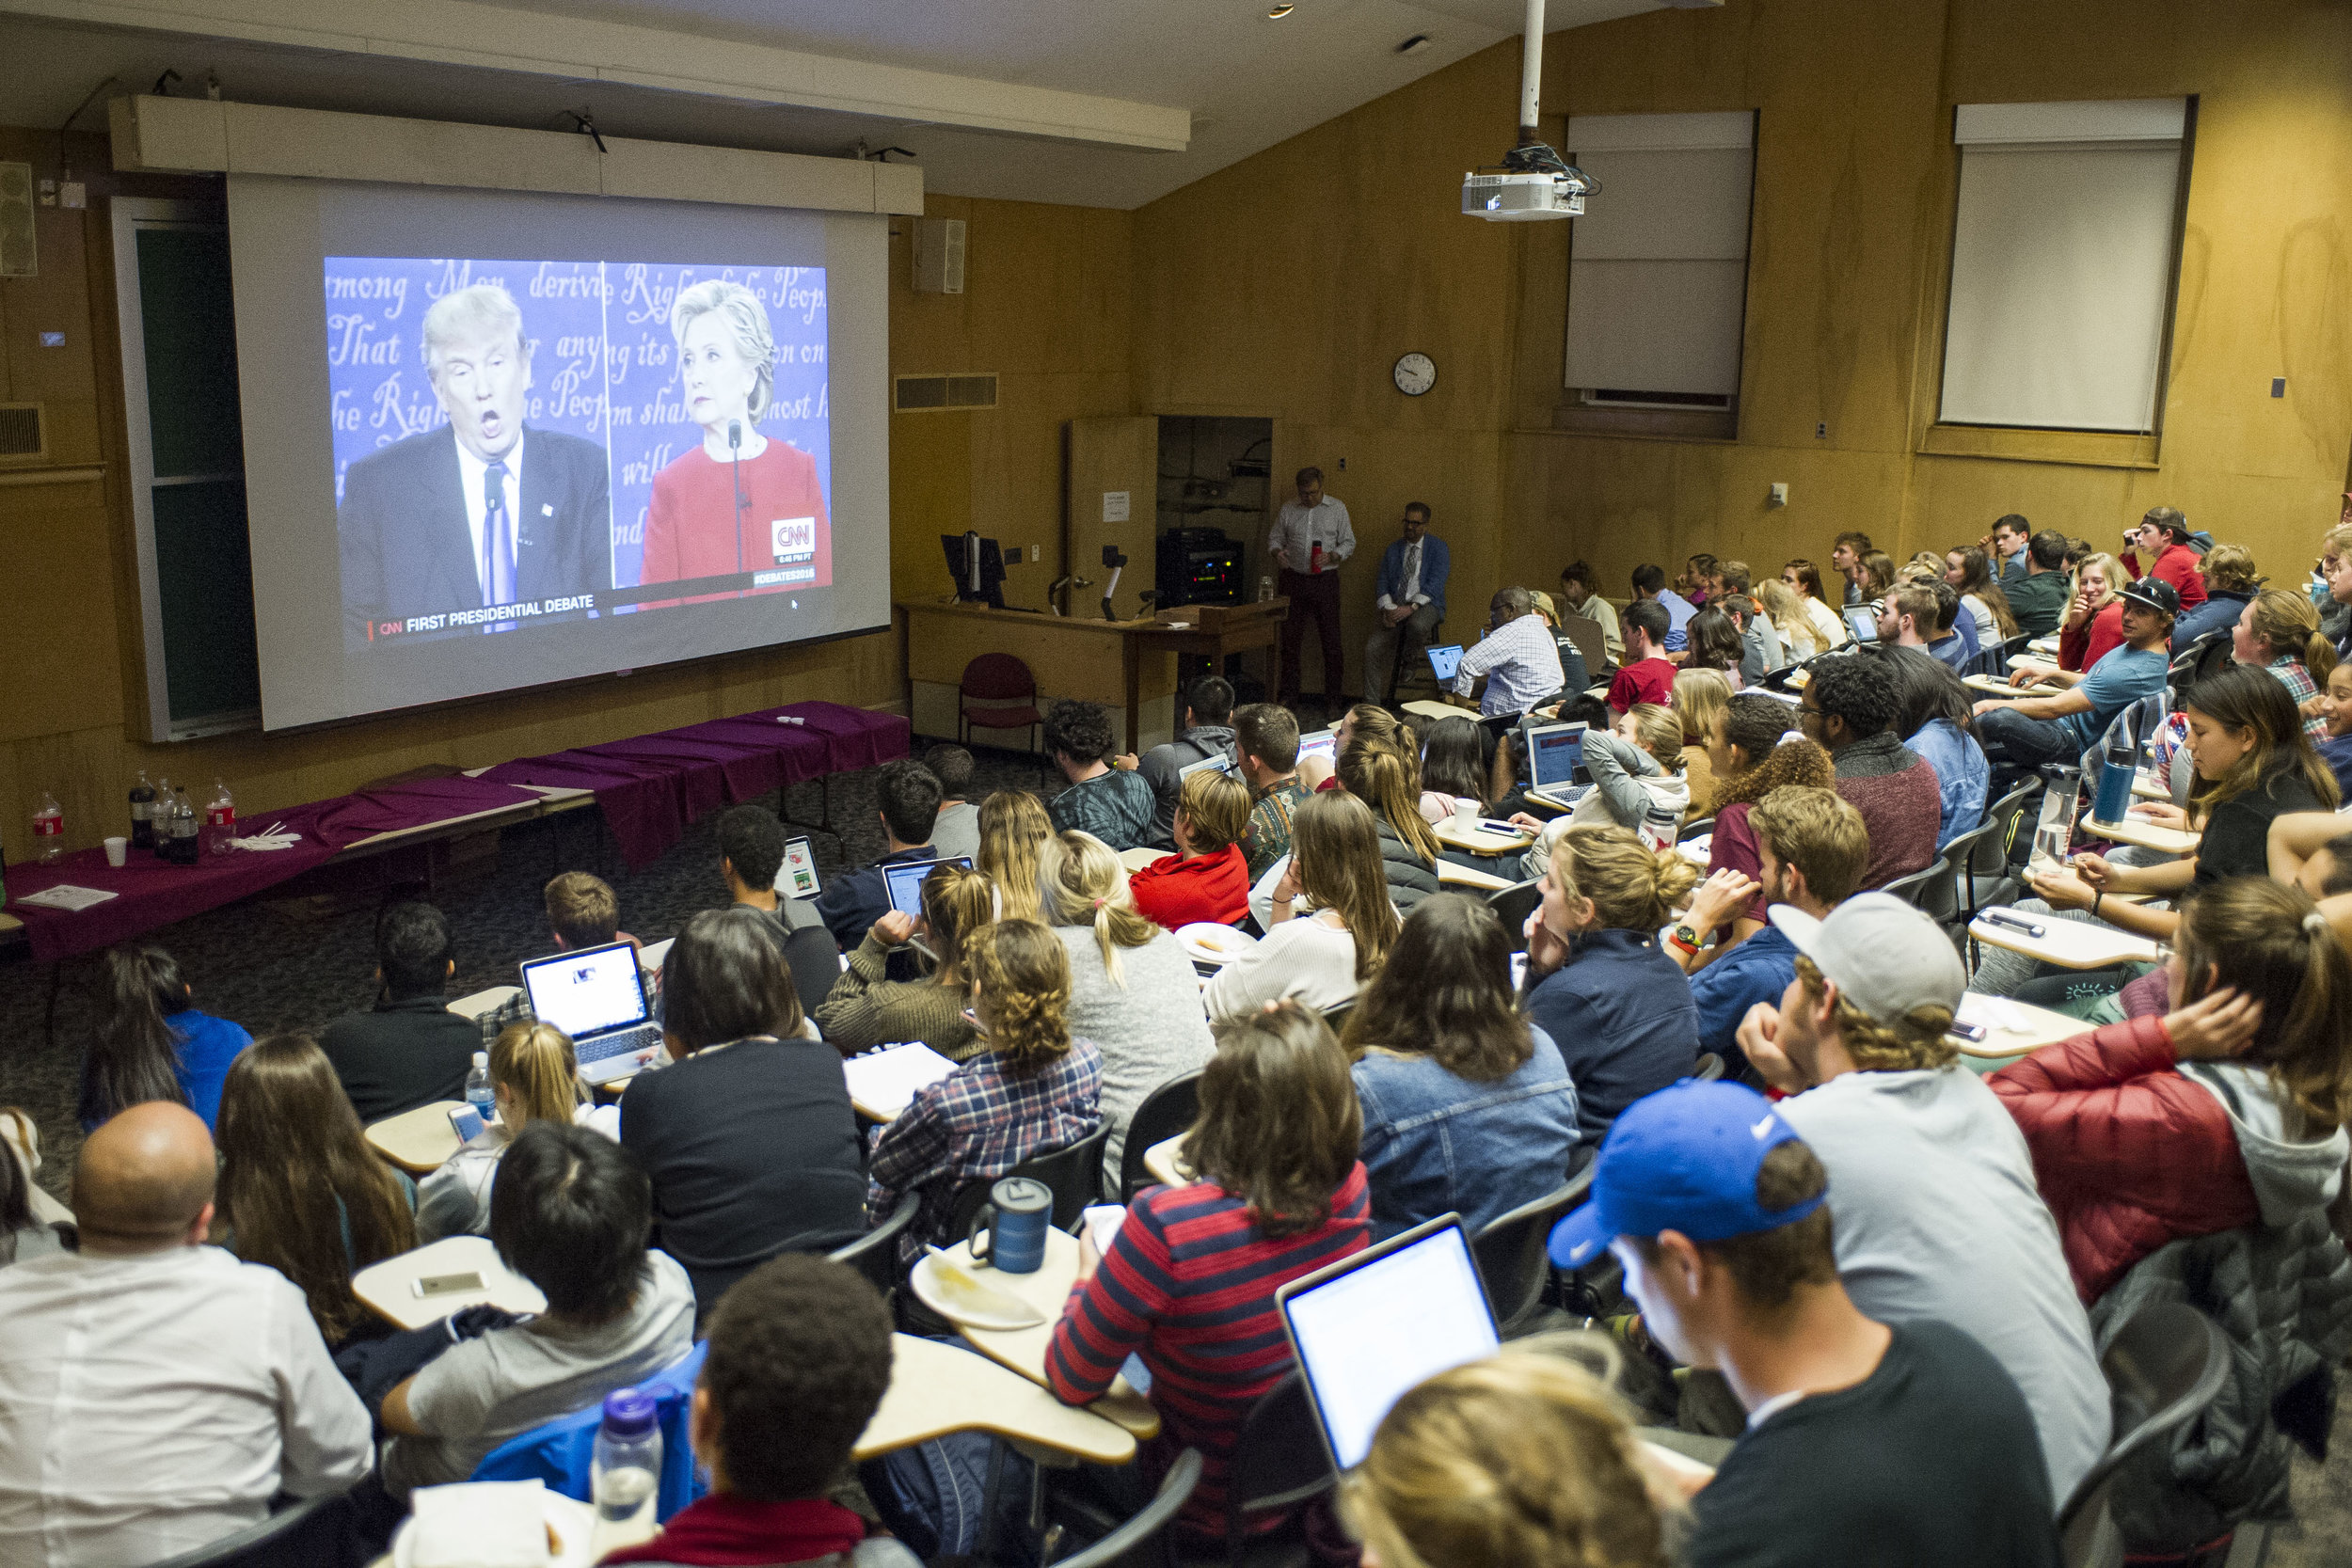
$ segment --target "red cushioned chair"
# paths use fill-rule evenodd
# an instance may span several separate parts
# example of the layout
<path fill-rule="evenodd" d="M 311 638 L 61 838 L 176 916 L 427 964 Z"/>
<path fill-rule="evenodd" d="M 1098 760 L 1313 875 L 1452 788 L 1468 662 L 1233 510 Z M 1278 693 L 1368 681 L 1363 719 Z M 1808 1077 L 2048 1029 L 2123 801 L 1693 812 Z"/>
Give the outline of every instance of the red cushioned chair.
<path fill-rule="evenodd" d="M 1037 733 L 1042 726 L 1043 715 L 1034 703 L 1039 691 L 1032 673 L 1024 660 L 1008 653 L 986 653 L 975 658 L 965 667 L 960 681 L 960 739 L 968 745 L 973 725 L 995 729 L 1032 728 L 1032 751 L 1040 744 Z"/>

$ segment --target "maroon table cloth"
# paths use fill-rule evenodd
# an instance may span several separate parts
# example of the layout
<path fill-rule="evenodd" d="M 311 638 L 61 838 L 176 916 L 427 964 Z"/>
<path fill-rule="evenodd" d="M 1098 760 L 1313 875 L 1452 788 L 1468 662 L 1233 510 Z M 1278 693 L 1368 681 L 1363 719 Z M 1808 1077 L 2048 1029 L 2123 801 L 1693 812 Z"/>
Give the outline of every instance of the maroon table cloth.
<path fill-rule="evenodd" d="M 208 855 L 196 866 L 175 865 L 136 850 L 119 870 L 107 865 L 103 847 L 75 852 L 56 865 L 24 864 L 7 868 L 9 911 L 24 922 L 35 959 L 54 961 L 91 952 L 254 895 L 317 866 L 349 845 L 382 832 L 424 827 L 474 813 L 532 804 L 537 797 L 510 784 L 460 776 L 415 781 L 262 815 L 239 825 L 244 832 L 258 833 L 276 825 L 302 841 L 284 850 Z M 63 883 L 114 892 L 117 896 L 77 913 L 23 905 L 23 896 Z"/>

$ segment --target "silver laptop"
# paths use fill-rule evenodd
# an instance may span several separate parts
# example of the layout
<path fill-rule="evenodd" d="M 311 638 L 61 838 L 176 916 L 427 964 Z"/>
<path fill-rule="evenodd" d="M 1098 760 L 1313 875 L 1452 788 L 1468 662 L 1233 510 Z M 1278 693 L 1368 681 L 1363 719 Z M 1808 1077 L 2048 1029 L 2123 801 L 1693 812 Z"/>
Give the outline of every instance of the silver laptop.
<path fill-rule="evenodd" d="M 1351 1470 L 1366 1458 L 1378 1424 L 1400 1396 L 1432 1375 L 1494 1353 L 1500 1342 L 1493 1314 L 1458 1214 L 1449 1213 L 1277 1290 L 1277 1306 L 1334 1468 Z"/>
<path fill-rule="evenodd" d="M 567 951 L 521 963 L 521 982 L 537 1020 L 555 1025 L 573 1039 L 580 1078 L 593 1085 L 636 1073 L 654 1058 L 663 1040 L 660 1027 L 653 1022 L 635 945 L 625 941 L 601 946 Z"/>
<path fill-rule="evenodd" d="M 1581 751 L 1588 729 L 1586 722 L 1529 725 L 1526 734 L 1530 771 L 1529 793 L 1540 795 L 1549 802 L 1564 804 L 1581 793 L 1576 789 L 1576 772 L 1581 762 Z"/>

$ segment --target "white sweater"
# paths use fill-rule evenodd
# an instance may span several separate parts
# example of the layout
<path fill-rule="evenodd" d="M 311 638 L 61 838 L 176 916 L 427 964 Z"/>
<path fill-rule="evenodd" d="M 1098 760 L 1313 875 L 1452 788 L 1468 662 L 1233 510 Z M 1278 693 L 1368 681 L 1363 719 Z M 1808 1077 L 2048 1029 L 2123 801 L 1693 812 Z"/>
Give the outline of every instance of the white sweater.
<path fill-rule="evenodd" d="M 1319 1011 L 1353 1002 L 1359 993 L 1354 938 L 1335 917 L 1302 916 L 1276 925 L 1259 944 L 1229 964 L 1205 988 L 1203 997 L 1211 1022 L 1228 1022 L 1256 1013 L 1267 1002 L 1292 999 Z"/>
<path fill-rule="evenodd" d="M 1117 1180 L 1129 1118 L 1152 1089 L 1202 1065 L 1215 1050 L 1191 958 L 1172 933 L 1159 929 L 1144 946 L 1119 949 L 1123 987 L 1109 979 L 1092 927 L 1057 927 L 1068 953 L 1073 981 L 1068 1021 L 1071 1035 L 1095 1042 L 1103 1060 L 1100 1112 L 1112 1130 L 1105 1149 L 1105 1180 Z"/>

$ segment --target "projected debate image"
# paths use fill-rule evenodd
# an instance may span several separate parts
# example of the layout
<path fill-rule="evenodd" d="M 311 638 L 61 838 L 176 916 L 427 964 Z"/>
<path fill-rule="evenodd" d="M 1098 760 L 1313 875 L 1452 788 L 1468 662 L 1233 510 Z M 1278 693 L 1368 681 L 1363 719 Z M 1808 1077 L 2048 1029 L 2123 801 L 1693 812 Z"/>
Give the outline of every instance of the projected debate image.
<path fill-rule="evenodd" d="M 834 582 L 825 269 L 813 267 L 742 267 L 628 261 L 534 261 L 328 256 L 324 264 L 344 641 L 353 657 L 425 641 L 532 629 L 828 586 Z"/>

